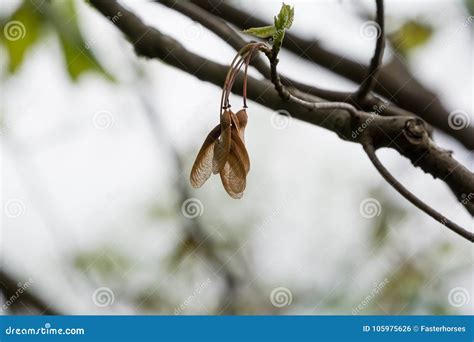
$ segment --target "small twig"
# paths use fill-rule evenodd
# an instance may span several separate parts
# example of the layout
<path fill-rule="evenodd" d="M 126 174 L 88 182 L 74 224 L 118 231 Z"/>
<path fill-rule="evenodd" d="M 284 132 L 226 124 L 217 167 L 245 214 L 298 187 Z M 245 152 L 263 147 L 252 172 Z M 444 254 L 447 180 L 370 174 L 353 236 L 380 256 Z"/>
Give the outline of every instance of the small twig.
<path fill-rule="evenodd" d="M 244 108 L 248 108 L 247 103 L 247 80 L 248 68 L 252 58 L 252 56 L 256 48 L 256 46 L 254 46 L 251 50 L 245 62 L 244 76 L 243 93 L 243 106 Z"/>
<path fill-rule="evenodd" d="M 376 0 L 376 5 L 377 9 L 376 11 L 377 33 L 377 39 L 374 54 L 371 60 L 368 71 L 367 76 L 362 82 L 356 94 L 356 98 L 357 98 L 359 102 L 363 103 L 368 95 L 374 88 L 376 80 L 376 75 L 382 62 L 383 55 L 385 42 L 384 23 L 384 5 L 383 0 Z"/>
<path fill-rule="evenodd" d="M 371 141 L 364 141 L 363 147 L 371 162 L 386 181 L 400 194 L 411 203 L 436 220 L 459 235 L 472 242 L 474 242 L 474 234 L 453 222 L 421 200 L 401 184 L 384 166 L 376 155 L 374 146 Z"/>
<path fill-rule="evenodd" d="M 358 117 L 358 112 L 356 108 L 350 104 L 343 102 L 320 102 L 308 101 L 296 96 L 289 92 L 283 84 L 277 70 L 277 65 L 279 61 L 277 57 L 279 51 L 279 47 L 274 46 L 273 49 L 261 49 L 266 55 L 270 62 L 271 76 L 271 81 L 274 85 L 279 95 L 283 100 L 291 102 L 298 104 L 307 109 L 311 111 L 321 109 L 342 109 L 348 111 L 352 117 Z"/>

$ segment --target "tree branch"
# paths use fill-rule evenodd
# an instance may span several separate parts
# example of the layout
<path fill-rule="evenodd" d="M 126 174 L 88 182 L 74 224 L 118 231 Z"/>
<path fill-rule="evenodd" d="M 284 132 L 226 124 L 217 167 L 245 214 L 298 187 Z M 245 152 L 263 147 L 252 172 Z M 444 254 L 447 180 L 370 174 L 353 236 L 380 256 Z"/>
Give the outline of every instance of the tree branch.
<path fill-rule="evenodd" d="M 436 95 L 421 84 L 409 73 L 404 65 L 395 57 L 391 62 L 384 65 L 377 75 L 374 90 L 379 94 L 393 101 L 396 105 L 416 114 L 430 124 L 456 139 L 470 150 L 474 150 L 474 127 L 470 126 L 460 130 L 455 130 L 449 126 L 448 117 L 449 113 Z M 283 47 L 301 57 L 318 64 L 356 83 L 360 84 L 367 74 L 367 67 L 355 61 L 323 48 L 317 41 L 303 38 L 288 31 L 283 42 Z M 267 26 L 268 23 L 248 13 L 238 9 L 221 0 L 190 0 L 194 3 L 211 13 L 217 14 L 218 16 L 242 29 L 253 27 Z M 366 107 L 365 111 L 371 109 Z"/>
<path fill-rule="evenodd" d="M 375 50 L 368 69 L 367 77 L 362 81 L 356 95 L 357 99 L 358 97 L 359 102 L 363 103 L 367 96 L 373 89 L 375 85 L 376 81 L 376 75 L 382 62 L 383 55 L 385 42 L 384 15 L 384 5 L 383 0 L 376 0 L 376 19 L 378 27 L 377 28 L 377 38 Z"/>
<path fill-rule="evenodd" d="M 474 242 L 474 234 L 470 232 L 448 219 L 443 215 L 432 208 L 425 203 L 407 189 L 390 173 L 380 161 L 376 155 L 374 147 L 370 141 L 363 143 L 363 147 L 372 163 L 383 177 L 397 192 L 414 205 L 427 214 L 459 235 L 472 242 Z"/>
<path fill-rule="evenodd" d="M 249 77 L 248 88 L 248 97 L 252 100 L 274 110 L 284 109 L 291 113 L 293 117 L 330 130 L 336 133 L 344 140 L 361 143 L 367 139 L 373 140 L 374 148 L 389 147 L 394 149 L 411 160 L 414 165 L 419 167 L 434 177 L 442 180 L 447 184 L 470 213 L 474 216 L 474 201 L 462 201 L 467 194 L 474 193 L 474 174 L 453 158 L 450 153 L 436 146 L 429 136 L 423 122 L 418 119 L 403 117 L 383 117 L 373 114 L 360 112 L 356 119 L 344 109 L 319 109 L 311 111 L 304 109 L 297 103 L 290 103 L 282 100 L 276 92 L 268 91 L 274 86 L 270 82 Z M 145 24 L 134 14 L 126 9 L 115 1 L 91 0 L 90 3 L 94 6 L 106 17 L 112 17 L 119 12 L 123 15 L 114 23 L 128 38 L 134 46 L 135 50 L 139 55 L 150 58 L 157 58 L 200 79 L 220 86 L 224 84 L 228 67 L 224 65 L 210 61 L 185 49 L 178 41 Z M 243 78 L 239 76 L 236 81 L 236 94 L 242 95 Z M 321 101 L 318 97 L 313 97 L 313 102 Z"/>

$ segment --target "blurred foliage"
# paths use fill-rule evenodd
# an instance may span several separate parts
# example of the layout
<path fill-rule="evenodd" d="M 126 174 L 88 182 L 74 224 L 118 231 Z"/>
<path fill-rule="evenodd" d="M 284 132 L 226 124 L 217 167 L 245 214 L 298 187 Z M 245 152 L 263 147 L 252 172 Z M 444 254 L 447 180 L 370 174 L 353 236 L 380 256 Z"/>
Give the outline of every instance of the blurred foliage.
<path fill-rule="evenodd" d="M 2 19 L 2 26 L 4 26 L 9 22 L 13 23 L 18 22 L 18 26 L 16 28 L 12 23 L 11 30 L 18 30 L 13 33 L 14 39 L 7 39 L 5 34 L 1 36 L 1 43 L 6 47 L 8 58 L 8 71 L 14 73 L 21 65 L 23 63 L 26 52 L 35 44 L 43 33 L 44 19 L 40 13 L 36 10 L 30 1 L 24 1 L 12 15 L 9 19 Z"/>
<path fill-rule="evenodd" d="M 464 3 L 466 8 L 468 12 L 471 16 L 474 15 L 474 0 L 464 0 Z"/>
<path fill-rule="evenodd" d="M 11 16 L 1 18 L 2 27 L 9 27 L 15 35 L 13 39 L 9 39 L 6 35 L 2 35 L 1 43 L 7 51 L 8 72 L 12 74 L 16 72 L 24 62 L 28 52 L 42 40 L 46 38 L 48 32 L 52 32 L 58 37 L 67 72 L 73 81 L 77 81 L 80 76 L 88 72 L 92 72 L 113 82 L 113 77 L 108 73 L 96 58 L 91 50 L 91 44 L 86 41 L 80 30 L 77 19 L 77 15 L 73 0 L 53 1 L 24 0 Z"/>
<path fill-rule="evenodd" d="M 172 219 L 176 216 L 176 212 L 175 207 L 162 205 L 161 203 L 153 203 L 153 204 L 149 206 L 147 214 L 151 219 L 162 220 L 168 219 Z"/>
<path fill-rule="evenodd" d="M 118 250 L 110 247 L 104 247 L 99 249 L 90 251 L 77 255 L 74 260 L 74 267 L 84 273 L 93 273 L 100 276 L 102 278 L 112 278 L 127 271 L 130 266 L 130 261 L 128 257 L 118 252 Z"/>
<path fill-rule="evenodd" d="M 407 311 L 410 312 L 419 305 L 417 302 L 421 293 L 421 289 L 429 278 L 429 274 L 427 274 L 426 270 L 420 268 L 410 260 L 407 262 L 401 261 L 401 266 L 393 273 L 389 274 L 387 278 L 389 281 L 383 288 L 376 301 L 378 305 L 382 308 L 385 313 L 394 314 L 400 314 Z"/>
<path fill-rule="evenodd" d="M 171 270 L 176 270 L 183 260 L 184 260 L 194 252 L 199 251 L 200 243 L 195 238 L 192 234 L 186 234 L 184 240 L 175 247 L 175 249 L 169 257 L 167 262 Z"/>
<path fill-rule="evenodd" d="M 391 240 L 386 239 L 391 229 L 397 223 L 402 221 L 407 214 L 405 210 L 396 202 L 390 199 L 379 189 L 375 189 L 369 193 L 369 197 L 376 198 L 379 200 L 382 210 L 380 211 L 380 215 L 373 218 L 374 222 L 373 224 L 371 240 L 372 248 L 376 249 L 383 246 L 385 242 L 389 242 Z"/>
<path fill-rule="evenodd" d="M 60 40 L 67 67 L 68 73 L 73 80 L 77 80 L 80 75 L 86 72 L 95 72 L 103 76 L 112 81 L 113 79 L 105 70 L 91 52 L 91 42 L 86 42 L 79 28 L 76 12 L 73 1 L 59 1 L 54 3 L 54 10 L 52 14 L 54 17 L 53 21 Z M 69 18 L 67 23 L 61 18 Z"/>
<path fill-rule="evenodd" d="M 409 255 L 403 248 L 399 248 L 399 266 L 387 274 L 388 283 L 383 288 L 376 300 L 377 306 L 384 311 L 381 313 L 396 314 L 431 314 L 440 315 L 453 314 L 450 309 L 447 296 L 439 296 L 442 290 L 445 279 L 437 276 L 439 266 L 436 261 L 447 257 L 452 250 L 452 246 L 446 242 L 438 245 L 430 247 L 414 255 Z"/>
<path fill-rule="evenodd" d="M 160 291 L 157 291 L 156 287 L 151 287 L 140 292 L 136 294 L 131 299 L 135 307 L 139 307 L 141 312 L 147 312 L 155 314 L 159 313 L 168 314 L 173 314 L 172 309 L 173 307 L 168 298 L 160 294 Z"/>
<path fill-rule="evenodd" d="M 402 23 L 400 27 L 388 34 L 387 37 L 395 51 L 397 51 L 401 56 L 406 56 L 412 51 L 417 48 L 422 46 L 428 42 L 432 35 L 434 30 L 431 26 L 418 20 L 411 20 L 411 19 Z"/>

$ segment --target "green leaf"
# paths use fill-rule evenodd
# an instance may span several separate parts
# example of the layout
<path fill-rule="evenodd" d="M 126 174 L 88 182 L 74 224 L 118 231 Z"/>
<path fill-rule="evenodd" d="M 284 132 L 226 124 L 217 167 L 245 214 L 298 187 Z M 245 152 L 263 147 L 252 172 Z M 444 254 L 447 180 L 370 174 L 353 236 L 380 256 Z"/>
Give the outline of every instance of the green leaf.
<path fill-rule="evenodd" d="M 283 3 L 278 15 L 274 17 L 274 25 L 254 28 L 250 28 L 242 32 L 261 38 L 268 38 L 272 37 L 274 46 L 278 49 L 281 45 L 285 34 L 285 30 L 290 28 L 293 22 L 294 18 L 294 7 L 287 5 Z"/>
<path fill-rule="evenodd" d="M 284 28 L 283 30 L 277 30 L 273 36 L 272 38 L 273 40 L 273 44 L 279 46 L 281 46 L 282 42 L 284 38 L 285 32 Z"/>
<path fill-rule="evenodd" d="M 283 3 L 279 13 L 275 18 L 274 16 L 274 25 L 277 31 L 280 30 L 289 29 L 291 26 L 293 22 L 294 16 L 294 7 L 287 5 Z"/>
<path fill-rule="evenodd" d="M 82 74 L 89 72 L 95 72 L 100 74 L 113 82 L 112 76 L 106 72 L 89 50 L 84 47 L 82 48 L 60 35 L 60 41 L 62 48 L 63 54 L 65 58 L 66 68 L 70 76 L 73 81 L 77 81 Z"/>
<path fill-rule="evenodd" d="M 114 81 L 113 77 L 107 72 L 96 58 L 90 48 L 91 43 L 86 41 L 81 32 L 77 20 L 77 14 L 72 0 L 62 1 L 54 2 L 52 10 L 50 14 L 51 23 L 55 28 L 59 38 L 66 64 L 66 68 L 72 80 L 77 81 L 80 76 L 88 72 L 93 72 L 97 73 L 111 81 Z"/>
<path fill-rule="evenodd" d="M 273 37 L 276 31 L 275 26 L 263 26 L 265 27 L 250 28 L 243 31 L 243 33 L 249 34 L 260 38 L 266 38 Z"/>
<path fill-rule="evenodd" d="M 405 56 L 409 54 L 412 50 L 422 46 L 431 38 L 433 31 L 432 27 L 424 23 L 417 21 L 412 20 L 408 20 L 397 30 L 387 36 L 393 47 L 400 54 Z"/>
<path fill-rule="evenodd" d="M 30 1 L 24 1 L 10 17 L 2 21 L 2 29 L 1 42 L 6 48 L 8 58 L 7 67 L 9 72 L 13 73 L 17 71 L 24 61 L 26 54 L 36 43 L 42 33 L 44 21 L 39 13 L 33 6 Z"/>
<path fill-rule="evenodd" d="M 129 257 L 114 248 L 110 246 L 102 246 L 99 248 L 77 254 L 73 260 L 73 266 L 80 271 L 85 272 L 96 273 L 105 278 L 108 277 L 112 278 L 114 276 L 122 274 L 130 269 L 131 261 Z"/>

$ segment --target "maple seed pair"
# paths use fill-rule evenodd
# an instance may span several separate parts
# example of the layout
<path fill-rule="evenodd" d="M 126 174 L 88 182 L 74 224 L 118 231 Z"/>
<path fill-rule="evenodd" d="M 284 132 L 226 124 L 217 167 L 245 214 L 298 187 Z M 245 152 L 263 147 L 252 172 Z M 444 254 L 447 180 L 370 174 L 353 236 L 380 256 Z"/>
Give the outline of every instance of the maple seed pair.
<path fill-rule="evenodd" d="M 208 135 L 203 144 L 197 156 L 191 172 L 190 180 L 193 187 L 197 188 L 203 185 L 212 174 L 219 174 L 223 185 L 228 194 L 233 198 L 241 198 L 246 186 L 246 177 L 249 171 L 250 166 L 250 162 L 248 154 L 244 144 L 244 133 L 247 122 L 247 114 L 244 108 L 234 114 L 231 110 L 225 110 L 222 115 L 221 123 L 214 128 Z"/>
<path fill-rule="evenodd" d="M 250 160 L 245 145 L 244 133 L 248 117 L 246 111 L 247 73 L 248 67 L 254 52 L 265 46 L 261 43 L 249 43 L 240 50 L 233 60 L 227 74 L 222 93 L 220 107 L 220 122 L 208 135 L 199 151 L 191 171 L 190 180 L 192 186 L 199 189 L 210 177 L 212 173 L 219 174 L 225 190 L 232 198 L 238 199 L 242 197 L 246 186 L 246 178 L 250 168 Z M 243 88 L 243 108 L 234 114 L 230 109 L 229 96 L 236 78 L 240 69 L 245 65 Z"/>

